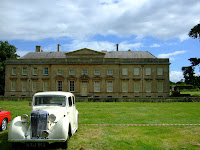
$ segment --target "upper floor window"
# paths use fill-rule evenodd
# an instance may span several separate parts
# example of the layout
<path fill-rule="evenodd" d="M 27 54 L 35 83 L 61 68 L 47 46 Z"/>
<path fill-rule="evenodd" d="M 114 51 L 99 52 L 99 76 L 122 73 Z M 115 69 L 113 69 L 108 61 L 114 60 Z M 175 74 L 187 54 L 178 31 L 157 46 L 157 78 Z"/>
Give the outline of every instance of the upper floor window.
<path fill-rule="evenodd" d="M 63 73 L 63 71 L 61 70 L 57 70 L 57 75 L 62 75 Z"/>
<path fill-rule="evenodd" d="M 43 73 L 44 75 L 48 75 L 48 70 L 49 72 L 48 68 L 44 68 L 44 72 Z"/>
<path fill-rule="evenodd" d="M 75 70 L 69 70 L 69 75 L 75 75 Z"/>
<path fill-rule="evenodd" d="M 134 68 L 134 75 L 140 75 L 140 69 L 138 68 Z"/>
<path fill-rule="evenodd" d="M 122 75 L 128 75 L 128 68 L 122 68 Z"/>
<path fill-rule="evenodd" d="M 27 68 L 22 68 L 22 75 L 27 75 Z"/>
<path fill-rule="evenodd" d="M 82 70 L 82 75 L 88 75 L 88 71 L 86 70 Z"/>
<path fill-rule="evenodd" d="M 113 71 L 111 70 L 107 70 L 107 75 L 113 75 Z"/>
<path fill-rule="evenodd" d="M 94 75 L 100 75 L 100 71 L 99 70 L 95 70 L 94 73 Z"/>
<path fill-rule="evenodd" d="M 16 67 L 13 67 L 12 70 L 12 75 L 16 75 Z"/>
<path fill-rule="evenodd" d="M 145 71 L 146 76 L 147 75 L 151 75 L 151 68 L 146 68 Z"/>
<path fill-rule="evenodd" d="M 33 75 L 37 75 L 38 74 L 38 70 L 35 66 L 33 69 Z"/>
<path fill-rule="evenodd" d="M 163 75 L 163 68 L 157 68 L 157 75 Z"/>

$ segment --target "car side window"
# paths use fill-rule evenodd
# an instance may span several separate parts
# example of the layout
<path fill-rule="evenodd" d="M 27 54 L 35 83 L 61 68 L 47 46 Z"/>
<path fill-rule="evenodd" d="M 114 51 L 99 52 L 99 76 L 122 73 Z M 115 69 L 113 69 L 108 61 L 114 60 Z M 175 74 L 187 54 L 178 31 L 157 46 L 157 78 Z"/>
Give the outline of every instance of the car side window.
<path fill-rule="evenodd" d="M 70 97 L 68 97 L 69 107 L 73 106 L 72 105 L 72 98 Z"/>
<path fill-rule="evenodd" d="M 74 96 L 72 97 L 73 101 L 73 105 L 75 106 L 75 97 Z"/>

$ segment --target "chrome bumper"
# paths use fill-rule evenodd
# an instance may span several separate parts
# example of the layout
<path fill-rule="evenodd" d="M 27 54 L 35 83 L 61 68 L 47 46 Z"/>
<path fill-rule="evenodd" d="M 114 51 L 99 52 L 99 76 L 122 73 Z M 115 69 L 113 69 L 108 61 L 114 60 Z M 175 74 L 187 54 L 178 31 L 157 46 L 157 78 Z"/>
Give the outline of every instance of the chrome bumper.
<path fill-rule="evenodd" d="M 8 139 L 9 142 L 18 142 L 22 143 L 31 142 L 46 142 L 50 143 L 59 142 L 64 142 L 67 140 L 65 139 Z"/>

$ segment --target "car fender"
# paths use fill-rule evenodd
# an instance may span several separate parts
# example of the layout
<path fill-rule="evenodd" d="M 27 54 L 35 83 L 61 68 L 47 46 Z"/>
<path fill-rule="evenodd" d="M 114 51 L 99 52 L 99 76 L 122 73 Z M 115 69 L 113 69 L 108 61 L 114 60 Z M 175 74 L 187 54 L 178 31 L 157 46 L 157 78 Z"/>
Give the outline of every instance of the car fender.
<path fill-rule="evenodd" d="M 27 126 L 24 125 L 21 121 L 21 116 L 19 116 L 15 118 L 11 121 L 8 133 L 8 139 L 24 139 L 25 137 L 25 132 L 27 132 Z"/>
<path fill-rule="evenodd" d="M 68 136 L 69 124 L 69 119 L 67 117 L 63 117 L 65 118 L 62 118 L 56 123 L 51 132 L 49 136 L 49 139 L 63 139 L 67 140 Z"/>
<path fill-rule="evenodd" d="M 2 124 L 3 118 L 4 120 L 6 117 L 7 121 L 8 124 L 11 118 L 11 113 L 8 111 L 0 111 L 0 127 Z"/>

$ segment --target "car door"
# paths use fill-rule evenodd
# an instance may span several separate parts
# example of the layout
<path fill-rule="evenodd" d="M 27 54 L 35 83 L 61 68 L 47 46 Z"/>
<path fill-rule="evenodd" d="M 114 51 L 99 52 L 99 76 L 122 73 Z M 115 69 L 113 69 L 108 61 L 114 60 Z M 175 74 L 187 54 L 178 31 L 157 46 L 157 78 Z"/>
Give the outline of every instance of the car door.
<path fill-rule="evenodd" d="M 72 109 L 73 104 L 71 96 L 69 96 L 68 99 L 68 106 L 69 106 L 67 110 L 67 114 L 69 118 L 69 121 L 71 125 L 72 130 L 73 128 L 73 107 Z"/>
<path fill-rule="evenodd" d="M 73 106 L 72 107 L 73 111 L 72 109 L 73 113 L 73 130 L 76 126 L 77 119 L 76 116 L 76 109 L 75 102 L 75 98 L 76 97 L 72 96 L 72 100 Z"/>
<path fill-rule="evenodd" d="M 74 130 L 75 126 L 75 107 L 74 103 L 73 98 L 71 95 L 69 98 L 68 96 L 68 101 L 69 107 L 67 113 L 68 111 L 69 118 L 71 125 L 72 132 Z"/>

